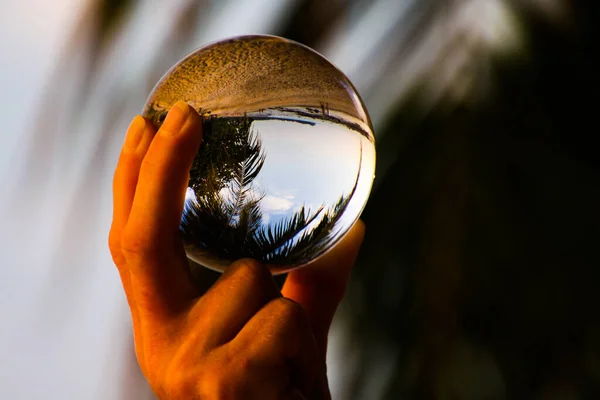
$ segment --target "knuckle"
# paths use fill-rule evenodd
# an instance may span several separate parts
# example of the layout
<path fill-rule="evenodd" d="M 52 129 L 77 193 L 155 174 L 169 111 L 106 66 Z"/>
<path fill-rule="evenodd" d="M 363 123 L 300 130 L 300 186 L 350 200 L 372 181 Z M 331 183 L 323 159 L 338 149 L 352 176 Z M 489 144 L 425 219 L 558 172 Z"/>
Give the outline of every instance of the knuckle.
<path fill-rule="evenodd" d="M 307 318 L 306 314 L 302 306 L 296 302 L 290 299 L 283 297 L 273 300 L 274 311 L 279 317 L 283 321 L 287 321 L 295 323 L 304 322 Z"/>
<path fill-rule="evenodd" d="M 286 298 L 280 298 L 273 301 L 272 305 L 274 309 L 270 318 L 271 322 L 268 326 L 268 335 L 270 339 L 270 345 L 275 346 L 279 349 L 286 358 L 297 356 L 298 348 L 303 340 L 307 333 L 311 332 L 309 322 L 305 311 L 300 304 Z"/>
<path fill-rule="evenodd" d="M 121 251 L 125 257 L 143 257 L 152 255 L 153 249 L 152 243 L 149 240 L 139 233 L 139 231 L 131 228 L 126 228 L 123 232 L 120 241 L 120 247 Z"/>
<path fill-rule="evenodd" d="M 156 137 L 157 145 L 149 150 L 142 162 L 140 169 L 140 181 L 164 182 L 182 179 L 182 173 L 184 169 L 187 169 L 185 177 L 187 179 L 189 168 L 182 160 L 181 153 L 174 144 L 164 143 L 164 140 Z"/>
<path fill-rule="evenodd" d="M 224 400 L 241 398 L 235 393 L 239 392 L 235 381 L 233 380 L 230 372 L 228 372 L 231 367 L 230 365 L 212 365 L 211 368 L 204 368 L 202 372 L 196 377 L 196 389 L 199 399 L 222 399 Z M 193 398 L 191 397 L 173 397 L 176 398 Z"/>
<path fill-rule="evenodd" d="M 229 371 L 234 370 L 240 372 L 242 376 L 247 376 L 254 366 L 253 357 L 246 349 L 241 349 L 231 345 L 225 345 L 221 350 L 219 360 L 220 365 L 222 365 L 221 371 Z"/>
<path fill-rule="evenodd" d="M 110 253 L 115 264 L 119 269 L 125 264 L 125 260 L 122 249 L 121 240 L 122 232 L 118 229 L 111 225 L 111 229 L 109 233 L 108 240 L 108 245 Z"/>
<path fill-rule="evenodd" d="M 185 143 L 183 143 L 180 135 L 168 137 L 159 134 L 154 137 L 151 148 L 149 150 L 146 154 L 142 162 L 142 168 L 154 171 L 162 171 L 167 163 L 177 162 L 181 158 L 180 155 L 181 151 L 185 149 Z"/>
<path fill-rule="evenodd" d="M 112 231 L 109 234 L 108 240 L 108 244 L 110 252 L 113 257 L 114 258 L 120 254 L 121 250 L 121 238 L 116 234 Z"/>
<path fill-rule="evenodd" d="M 161 168 L 162 149 L 158 149 L 154 148 L 153 151 L 149 151 L 146 156 L 143 160 L 141 164 L 140 171 L 141 174 L 146 174 L 154 176 L 155 175 L 161 173 L 162 169 Z"/>
<path fill-rule="evenodd" d="M 166 399 L 190 399 L 195 398 L 194 387 L 193 381 L 188 376 L 188 375 L 179 368 L 174 368 L 172 367 L 167 369 L 167 370 L 162 378 L 161 389 L 160 391 L 164 393 Z"/>

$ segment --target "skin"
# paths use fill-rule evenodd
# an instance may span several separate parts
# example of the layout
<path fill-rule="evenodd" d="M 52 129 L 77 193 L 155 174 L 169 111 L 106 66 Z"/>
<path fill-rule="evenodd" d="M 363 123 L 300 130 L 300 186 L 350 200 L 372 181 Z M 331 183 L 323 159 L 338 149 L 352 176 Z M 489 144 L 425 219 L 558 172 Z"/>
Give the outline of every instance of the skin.
<path fill-rule="evenodd" d="M 135 117 L 129 128 L 114 176 L 114 212 L 109 241 L 112 256 L 120 275 L 132 315 L 136 354 L 142 371 L 156 395 L 162 399 L 330 399 L 325 364 L 328 332 L 335 312 L 344 295 L 351 270 L 364 235 L 364 225 L 359 221 L 335 248 L 311 265 L 291 272 L 280 292 L 267 268 L 252 260 L 239 260 L 232 265 L 203 296 L 192 282 L 185 253 L 178 232 L 191 165 L 200 145 L 201 117 L 184 102 L 178 102 L 170 111 L 158 133 L 149 121 L 140 116 Z"/>

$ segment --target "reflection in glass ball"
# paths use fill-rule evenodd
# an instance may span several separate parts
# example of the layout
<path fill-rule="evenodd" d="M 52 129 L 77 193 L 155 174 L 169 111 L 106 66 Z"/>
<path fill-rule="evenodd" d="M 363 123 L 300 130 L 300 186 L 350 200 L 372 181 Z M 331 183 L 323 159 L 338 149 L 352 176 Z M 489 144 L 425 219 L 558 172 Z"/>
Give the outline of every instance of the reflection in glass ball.
<path fill-rule="evenodd" d="M 171 106 L 180 100 L 188 102 L 203 116 L 203 142 L 192 167 L 180 229 L 188 257 L 201 265 L 220 271 L 237 259 L 248 257 L 261 261 L 276 274 L 307 264 L 323 254 L 341 239 L 359 217 L 370 193 L 375 167 L 374 139 L 367 111 L 349 80 L 322 56 L 303 45 L 274 36 L 245 36 L 219 42 L 200 49 L 183 59 L 160 80 L 149 97 L 142 114 L 159 127 Z"/>

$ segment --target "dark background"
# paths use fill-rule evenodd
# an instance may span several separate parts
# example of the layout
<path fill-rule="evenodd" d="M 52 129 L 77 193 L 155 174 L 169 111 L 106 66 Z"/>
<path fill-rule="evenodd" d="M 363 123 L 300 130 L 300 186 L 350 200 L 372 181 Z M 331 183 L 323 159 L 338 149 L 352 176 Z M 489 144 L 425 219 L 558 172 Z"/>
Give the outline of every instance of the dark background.
<path fill-rule="evenodd" d="M 499 54 L 473 45 L 469 36 L 459 36 L 447 50 L 449 55 L 473 46 L 470 59 L 432 101 L 428 85 L 435 84 L 435 71 L 410 87 L 406 93 L 386 99 L 394 111 L 375 121 L 378 151 L 378 178 L 363 217 L 368 230 L 341 315 L 350 338 L 344 346 L 353 361 L 348 365 L 352 388 L 344 391 L 348 399 L 600 399 L 600 305 L 599 283 L 600 169 L 597 146 L 598 80 L 597 8 L 592 1 L 547 1 L 562 7 L 557 20 L 539 12 L 531 5 L 542 1 L 507 2 L 519 22 L 520 50 Z M 290 19 L 275 33 L 318 49 L 339 19 L 359 1 L 336 1 L 304 0 L 290 12 Z M 387 37 L 382 78 L 393 75 L 433 22 L 459 1 L 423 1 L 422 6 L 400 23 L 418 22 L 401 37 Z M 105 0 L 98 44 L 117 17 L 131 2 Z M 361 92 L 369 110 L 376 94 Z M 456 92 L 465 76 L 469 78 L 466 90 Z"/>

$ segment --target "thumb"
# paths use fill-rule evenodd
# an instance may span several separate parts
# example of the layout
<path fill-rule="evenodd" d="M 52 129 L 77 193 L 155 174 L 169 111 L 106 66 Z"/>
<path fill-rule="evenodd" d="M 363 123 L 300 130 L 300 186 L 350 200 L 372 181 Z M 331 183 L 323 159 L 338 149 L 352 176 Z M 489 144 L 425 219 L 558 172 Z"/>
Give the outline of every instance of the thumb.
<path fill-rule="evenodd" d="M 327 343 L 327 337 L 330 326 L 338 306 L 345 294 L 351 271 L 357 256 L 364 236 L 365 226 L 363 222 L 359 220 L 336 246 L 323 256 L 307 266 L 290 272 L 282 289 L 282 295 L 302 305 L 306 312 L 319 349 L 325 354 Z"/>

